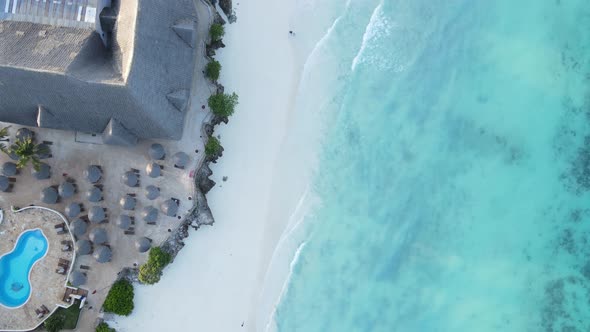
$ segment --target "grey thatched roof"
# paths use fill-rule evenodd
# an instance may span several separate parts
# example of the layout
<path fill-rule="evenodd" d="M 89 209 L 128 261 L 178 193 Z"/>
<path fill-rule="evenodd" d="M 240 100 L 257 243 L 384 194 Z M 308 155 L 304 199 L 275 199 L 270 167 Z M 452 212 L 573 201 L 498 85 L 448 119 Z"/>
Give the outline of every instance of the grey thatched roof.
<path fill-rule="evenodd" d="M 51 171 L 50 173 L 51 168 L 48 164 L 44 163 L 41 163 L 39 169 L 40 170 L 35 170 L 33 167 L 31 172 L 34 177 L 38 180 L 40 180 L 49 179 L 51 175 Z"/>
<path fill-rule="evenodd" d="M 8 190 L 10 184 L 9 183 L 9 179 L 5 176 L 0 175 L 0 191 L 4 192 Z"/>
<path fill-rule="evenodd" d="M 75 236 L 81 236 L 85 234 L 87 230 L 88 224 L 83 220 L 79 218 L 70 223 L 70 229 Z"/>
<path fill-rule="evenodd" d="M 15 163 L 9 162 L 5 162 L 2 167 L 2 173 L 6 176 L 13 176 L 17 174 L 17 167 Z"/>
<path fill-rule="evenodd" d="M 160 193 L 160 189 L 158 187 L 151 185 L 150 185 L 146 187 L 145 192 L 146 197 L 150 200 L 153 200 L 159 197 Z"/>
<path fill-rule="evenodd" d="M 17 140 L 23 140 L 30 139 L 34 139 L 34 132 L 33 132 L 27 128 L 22 128 L 18 129 L 15 136 Z"/>
<path fill-rule="evenodd" d="M 138 238 L 135 242 L 135 246 L 137 250 L 141 253 L 148 251 L 151 247 L 151 240 L 145 237 L 140 237 L 142 238 Z"/>
<path fill-rule="evenodd" d="M 173 158 L 174 162 L 175 165 L 179 167 L 184 167 L 188 164 L 189 160 L 189 156 L 186 153 L 182 152 L 177 152 L 174 156 Z"/>
<path fill-rule="evenodd" d="M 102 172 L 100 168 L 96 165 L 89 165 L 86 170 L 84 170 L 83 174 L 87 181 L 91 183 L 95 183 L 99 181 L 100 180 L 102 176 Z"/>
<path fill-rule="evenodd" d="M 56 189 L 52 187 L 48 187 L 44 189 L 43 189 L 41 193 L 41 201 L 44 203 L 49 204 L 53 204 L 57 203 L 58 197 L 58 193 Z"/>
<path fill-rule="evenodd" d="M 90 241 L 86 240 L 78 240 L 76 243 L 76 247 L 75 249 L 77 254 L 80 255 L 87 255 L 91 253 L 92 251 L 92 244 Z"/>
<path fill-rule="evenodd" d="M 71 203 L 66 206 L 65 211 L 66 216 L 70 218 L 73 218 L 79 215 L 81 211 L 81 207 L 79 203 Z"/>
<path fill-rule="evenodd" d="M 127 185 L 128 186 L 133 187 L 137 186 L 139 180 L 137 174 L 131 171 L 127 171 L 127 172 L 123 174 L 122 179 L 123 183 Z"/>
<path fill-rule="evenodd" d="M 131 224 L 131 220 L 130 216 L 126 215 L 120 215 L 117 221 L 117 226 L 122 229 L 125 230 L 129 229 L 129 228 Z"/>
<path fill-rule="evenodd" d="M 142 214 L 141 214 L 144 221 L 149 222 L 154 222 L 157 220 L 158 214 L 158 210 L 155 208 L 151 206 L 150 206 L 143 208 Z"/>
<path fill-rule="evenodd" d="M 99 202 L 102 198 L 102 190 L 99 188 L 95 186 L 91 187 L 86 193 L 86 199 L 91 202 Z"/>
<path fill-rule="evenodd" d="M 131 143 L 138 138 L 154 138 L 181 139 L 183 124 L 190 92 L 196 56 L 195 7 L 193 0 L 162 1 L 158 0 L 127 0 L 113 2 L 113 9 L 117 19 L 112 35 L 111 48 L 104 47 L 100 34 L 92 29 L 58 26 L 26 22 L 2 21 L 0 32 L 0 77 L 12 77 L 0 87 L 0 107 L 3 111 L 2 120 L 28 125 L 101 134 L 110 143 L 114 142 L 122 144 Z M 118 124 L 114 130 L 106 130 L 114 118 Z"/>
<path fill-rule="evenodd" d="M 93 243 L 94 244 L 101 244 L 106 243 L 108 239 L 106 230 L 103 228 L 95 228 L 90 231 L 89 238 Z"/>
<path fill-rule="evenodd" d="M 165 215 L 170 216 L 175 216 L 178 210 L 178 204 L 174 201 L 172 199 L 168 199 L 161 204 L 161 210 Z"/>
<path fill-rule="evenodd" d="M 93 223 L 101 223 L 106 217 L 105 213 L 103 208 L 99 206 L 92 206 L 89 211 L 88 214 L 88 219 Z"/>
<path fill-rule="evenodd" d="M 160 176 L 161 174 L 161 169 L 159 164 L 152 162 L 146 166 L 146 171 L 147 175 L 153 178 L 156 178 Z"/>
<path fill-rule="evenodd" d="M 86 283 L 87 279 L 85 275 L 79 271 L 74 271 L 70 274 L 69 279 L 69 281 L 72 286 L 77 287 L 82 285 Z"/>
<path fill-rule="evenodd" d="M 102 245 L 95 248 L 93 255 L 97 262 L 102 263 L 110 262 L 112 257 L 112 252 L 110 248 Z"/>
<path fill-rule="evenodd" d="M 136 204 L 136 199 L 133 197 L 129 195 L 126 195 L 122 197 L 119 202 L 122 209 L 125 210 L 132 210 L 135 208 Z"/>
<path fill-rule="evenodd" d="M 155 143 L 151 145 L 150 145 L 148 153 L 151 159 L 158 160 L 163 160 L 165 156 L 165 152 L 164 148 L 161 144 Z"/>
<path fill-rule="evenodd" d="M 58 188 L 59 195 L 63 198 L 69 198 L 73 196 L 75 192 L 75 188 L 73 184 L 69 182 L 65 182 L 61 184 L 60 184 Z"/>

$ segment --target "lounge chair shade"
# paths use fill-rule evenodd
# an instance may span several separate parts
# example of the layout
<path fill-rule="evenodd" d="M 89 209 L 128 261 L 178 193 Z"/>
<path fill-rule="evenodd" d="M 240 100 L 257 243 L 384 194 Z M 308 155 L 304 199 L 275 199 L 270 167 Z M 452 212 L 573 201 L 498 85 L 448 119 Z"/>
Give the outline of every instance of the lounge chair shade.
<path fill-rule="evenodd" d="M 120 205 L 122 209 L 127 210 L 132 210 L 134 209 L 136 205 L 136 201 L 134 197 L 128 195 L 124 195 L 120 200 Z"/>
<path fill-rule="evenodd" d="M 158 214 L 158 210 L 155 208 L 151 206 L 147 207 L 145 207 L 141 214 L 144 221 L 149 222 L 154 222 L 157 220 Z"/>
<path fill-rule="evenodd" d="M 51 157 L 51 150 L 49 146 L 45 144 L 39 144 L 38 147 L 38 151 L 40 151 L 40 153 L 38 153 L 38 158 L 41 159 L 47 159 Z"/>
<path fill-rule="evenodd" d="M 90 241 L 86 240 L 79 240 L 76 242 L 75 249 L 77 254 L 80 255 L 87 255 L 91 253 L 92 253 L 92 245 Z"/>
<path fill-rule="evenodd" d="M 48 164 L 44 163 L 41 163 L 38 170 L 35 170 L 35 168 L 32 168 L 31 174 L 38 180 L 50 179 L 51 174 L 50 172 L 51 168 Z"/>
<path fill-rule="evenodd" d="M 117 221 L 117 226 L 122 229 L 124 230 L 128 230 L 131 224 L 131 220 L 130 216 L 126 215 L 120 215 Z"/>
<path fill-rule="evenodd" d="M 145 192 L 146 197 L 150 200 L 153 200 L 159 197 L 160 193 L 160 191 L 158 187 L 151 185 L 150 185 L 146 187 Z"/>
<path fill-rule="evenodd" d="M 5 162 L 2 167 L 2 173 L 6 176 L 13 176 L 17 174 L 17 167 L 15 163 L 9 162 Z"/>
<path fill-rule="evenodd" d="M 0 174 L 0 191 L 4 192 L 8 190 L 10 185 L 9 183 L 9 179 L 5 176 L 1 176 Z"/>
<path fill-rule="evenodd" d="M 102 263 L 110 262 L 112 257 L 112 252 L 110 248 L 102 245 L 95 248 L 93 255 L 97 262 Z"/>
<path fill-rule="evenodd" d="M 105 213 L 103 208 L 99 206 L 92 206 L 89 211 L 88 214 L 88 219 L 93 223 L 99 223 L 103 221 L 106 217 Z"/>
<path fill-rule="evenodd" d="M 137 250 L 141 253 L 148 251 L 151 247 L 151 242 L 148 238 L 144 237 L 140 237 L 142 238 L 138 238 L 135 242 L 135 246 Z"/>
<path fill-rule="evenodd" d="M 69 182 L 65 182 L 60 185 L 59 185 L 58 189 L 59 195 L 63 198 L 69 198 L 73 196 L 75 192 L 75 188 L 73 184 Z"/>
<path fill-rule="evenodd" d="M 21 128 L 17 130 L 16 135 L 15 135 L 17 140 L 33 139 L 34 137 L 34 132 L 26 128 Z"/>
<path fill-rule="evenodd" d="M 147 175 L 153 178 L 156 178 L 160 176 L 161 174 L 161 169 L 159 164 L 152 162 L 146 166 L 146 171 Z"/>
<path fill-rule="evenodd" d="M 72 286 L 77 287 L 82 285 L 86 283 L 87 279 L 87 277 L 79 271 L 74 271 L 70 274 L 69 279 L 69 281 Z"/>
<path fill-rule="evenodd" d="M 161 204 L 161 210 L 165 215 L 170 216 L 175 216 L 178 210 L 178 204 L 174 201 L 172 199 L 168 199 Z"/>
<path fill-rule="evenodd" d="M 189 160 L 189 156 L 185 153 L 183 152 L 177 152 L 174 156 L 173 161 L 174 159 L 174 164 L 179 167 L 184 167 L 188 164 Z"/>
<path fill-rule="evenodd" d="M 79 218 L 70 223 L 70 229 L 74 235 L 79 237 L 85 234 L 87 230 L 88 225 L 85 221 Z"/>
<path fill-rule="evenodd" d="M 56 189 L 52 187 L 46 187 L 41 193 L 41 201 L 44 203 L 49 204 L 53 204 L 57 203 L 58 197 L 58 193 Z"/>
<path fill-rule="evenodd" d="M 78 203 L 71 203 L 67 205 L 65 209 L 65 213 L 67 217 L 72 218 L 76 217 L 80 214 L 81 210 L 80 204 Z"/>
<path fill-rule="evenodd" d="M 95 228 L 90 231 L 89 238 L 95 245 L 102 244 L 107 242 L 107 233 L 105 229 L 103 228 Z"/>
<path fill-rule="evenodd" d="M 86 192 L 86 199 L 91 202 L 99 202 L 102 198 L 102 190 L 99 188 L 95 186 L 94 185 L 91 189 Z"/>
<path fill-rule="evenodd" d="M 86 170 L 84 170 L 83 174 L 87 181 L 91 183 L 95 183 L 99 181 L 100 180 L 102 176 L 102 172 L 100 168 L 96 165 L 89 165 Z"/>
<path fill-rule="evenodd" d="M 124 184 L 128 185 L 126 186 L 135 187 L 138 183 L 138 175 L 131 171 L 128 171 L 123 175 L 122 179 Z"/>
<path fill-rule="evenodd" d="M 160 160 L 164 159 L 165 155 L 165 153 L 164 149 L 162 145 L 157 143 L 153 143 L 149 148 L 149 154 L 150 158 L 156 160 Z"/>

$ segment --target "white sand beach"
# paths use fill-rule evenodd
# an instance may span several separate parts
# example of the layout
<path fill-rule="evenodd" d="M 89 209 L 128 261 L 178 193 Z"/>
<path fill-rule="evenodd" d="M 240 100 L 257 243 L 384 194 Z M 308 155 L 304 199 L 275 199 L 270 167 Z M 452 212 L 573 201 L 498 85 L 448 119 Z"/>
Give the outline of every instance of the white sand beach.
<path fill-rule="evenodd" d="M 220 125 L 215 131 L 225 149 L 223 157 L 212 167 L 217 185 L 207 196 L 216 221 L 212 227 L 203 227 L 196 232 L 192 231 L 184 247 L 173 264 L 166 269 L 160 282 L 153 286 L 136 286 L 135 309 L 130 317 L 117 317 L 111 325 L 121 331 L 254 331 L 264 330 L 264 326 L 256 326 L 260 297 L 266 270 L 274 249 L 305 186 L 303 179 L 288 175 L 292 169 L 277 169 L 277 159 L 282 167 L 287 166 L 289 153 L 282 148 L 285 135 L 289 130 L 289 120 L 293 107 L 301 65 L 296 59 L 294 49 L 298 36 L 291 36 L 291 15 L 296 2 L 258 0 L 233 3 L 239 19 L 236 24 L 226 25 L 225 49 L 219 50 L 217 58 L 223 66 L 220 82 L 224 84 L 226 92 L 235 91 L 239 95 L 240 103 L 228 126 Z M 221 179 L 225 176 L 229 177 L 226 182 Z M 273 298 L 264 302 L 273 303 Z"/>

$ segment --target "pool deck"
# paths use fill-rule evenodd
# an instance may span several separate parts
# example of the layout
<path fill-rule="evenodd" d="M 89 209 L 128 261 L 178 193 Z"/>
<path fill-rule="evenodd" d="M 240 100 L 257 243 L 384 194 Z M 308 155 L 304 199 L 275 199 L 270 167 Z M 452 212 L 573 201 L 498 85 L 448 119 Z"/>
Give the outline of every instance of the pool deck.
<path fill-rule="evenodd" d="M 37 228 L 41 229 L 48 241 L 48 250 L 46 255 L 33 266 L 30 278 L 32 290 L 30 300 L 20 308 L 10 309 L 0 305 L 0 330 L 29 330 L 34 328 L 50 315 L 46 314 L 43 318 L 38 318 L 35 310 L 44 305 L 52 312 L 59 306 L 66 307 L 70 305 L 62 301 L 66 288 L 67 276 L 56 273 L 59 259 L 65 259 L 73 263 L 74 251 L 62 251 L 61 241 L 66 240 L 73 241 L 69 232 L 58 236 L 54 226 L 65 221 L 59 215 L 51 211 L 38 208 L 29 208 L 17 213 L 10 211 L 10 206 L 0 206 L 5 214 L 0 227 L 0 256 L 13 250 L 15 244 L 18 238 L 24 231 Z"/>

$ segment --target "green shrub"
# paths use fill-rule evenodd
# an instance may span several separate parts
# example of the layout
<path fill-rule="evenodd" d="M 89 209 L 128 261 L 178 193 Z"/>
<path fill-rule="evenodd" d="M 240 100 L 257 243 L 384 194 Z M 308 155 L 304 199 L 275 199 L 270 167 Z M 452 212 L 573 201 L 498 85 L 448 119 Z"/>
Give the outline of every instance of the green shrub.
<path fill-rule="evenodd" d="M 96 328 L 95 332 L 116 332 L 116 330 L 115 329 L 110 327 L 107 323 L 103 322 L 101 322 Z"/>
<path fill-rule="evenodd" d="M 127 316 L 133 311 L 134 307 L 133 299 L 134 297 L 134 290 L 132 284 L 125 280 L 120 280 L 115 282 L 108 293 L 103 306 L 105 312 L 109 312 L 114 313 L 118 315 Z"/>
<path fill-rule="evenodd" d="M 224 26 L 220 24 L 215 23 L 211 25 L 210 30 L 210 35 L 212 42 L 219 41 L 224 37 L 225 31 Z"/>
<path fill-rule="evenodd" d="M 207 64 L 205 72 L 207 77 L 214 81 L 217 81 L 220 75 L 221 68 L 221 64 L 218 61 L 214 60 L 212 61 L 211 61 Z"/>
<path fill-rule="evenodd" d="M 165 266 L 169 264 L 172 258 L 170 254 L 164 251 L 159 247 L 154 247 L 150 249 L 148 257 L 148 261 L 144 264 L 140 266 L 139 271 L 139 279 L 142 283 L 149 284 L 153 284 L 157 283 L 160 279 L 163 270 Z"/>
<path fill-rule="evenodd" d="M 49 332 L 59 332 L 64 326 L 64 321 L 63 316 L 54 314 L 45 320 L 44 325 L 45 329 Z"/>
<path fill-rule="evenodd" d="M 231 116 L 234 112 L 235 108 L 238 104 L 238 95 L 235 93 L 230 94 L 215 94 L 210 96 L 208 100 L 208 104 L 211 110 L 214 114 L 218 116 L 227 117 Z"/>
<path fill-rule="evenodd" d="M 222 147 L 218 139 L 212 136 L 208 139 L 206 146 L 205 144 L 205 152 L 206 156 L 211 157 L 219 155 L 222 151 Z"/>

